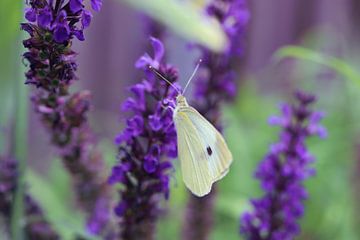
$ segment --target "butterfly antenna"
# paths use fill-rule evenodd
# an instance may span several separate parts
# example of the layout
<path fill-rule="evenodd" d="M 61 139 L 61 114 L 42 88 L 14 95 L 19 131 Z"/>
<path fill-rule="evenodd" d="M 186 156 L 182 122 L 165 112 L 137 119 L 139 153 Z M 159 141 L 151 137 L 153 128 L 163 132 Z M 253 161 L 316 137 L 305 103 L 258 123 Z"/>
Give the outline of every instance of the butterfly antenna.
<path fill-rule="evenodd" d="M 160 73 L 157 69 L 150 65 L 147 67 L 152 71 L 158 76 L 166 82 L 178 92 L 178 94 L 182 94 L 181 93 L 178 88 L 174 87 L 176 86 L 174 85 Z"/>
<path fill-rule="evenodd" d="M 195 75 L 202 61 L 202 59 L 199 59 L 199 60 L 193 72 L 185 86 L 183 92 L 184 95 L 185 93 L 185 92 L 191 81 Z"/>

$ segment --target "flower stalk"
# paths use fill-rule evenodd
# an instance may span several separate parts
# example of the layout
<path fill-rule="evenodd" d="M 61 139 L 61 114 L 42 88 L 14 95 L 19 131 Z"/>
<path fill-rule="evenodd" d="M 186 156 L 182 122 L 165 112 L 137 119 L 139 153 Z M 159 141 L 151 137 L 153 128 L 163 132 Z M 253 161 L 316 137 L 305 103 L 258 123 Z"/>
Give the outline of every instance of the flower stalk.
<path fill-rule="evenodd" d="M 89 26 L 92 18 L 92 13 L 86 9 L 83 0 L 30 0 L 25 15 L 28 22 L 21 25 L 22 29 L 29 34 L 30 38 L 24 40 L 23 45 L 29 50 L 23 55 L 29 64 L 29 69 L 26 74 L 26 84 L 35 86 L 36 88 L 31 99 L 35 110 L 39 115 L 42 122 L 50 134 L 52 143 L 59 149 L 64 165 L 68 170 L 72 177 L 79 206 L 88 214 L 88 221 L 87 226 L 89 231 L 94 234 L 105 234 L 108 225 L 110 198 L 110 190 L 106 183 L 106 178 L 103 174 L 104 162 L 100 153 L 96 147 L 96 142 L 87 120 L 87 113 L 90 108 L 90 92 L 84 90 L 73 94 L 69 93 L 70 87 L 77 78 L 75 73 L 77 69 L 76 54 L 72 49 L 72 44 L 74 37 L 81 41 L 85 40 L 83 31 Z M 91 6 L 94 11 L 100 11 L 102 0 L 90 0 Z"/>
<path fill-rule="evenodd" d="M 155 232 L 156 222 L 161 211 L 159 203 L 163 199 L 169 199 L 169 170 L 173 167 L 170 159 L 177 156 L 176 140 L 176 134 L 172 119 L 172 112 L 168 106 L 174 107 L 173 101 L 178 93 L 149 69 L 150 65 L 175 85 L 177 80 L 177 69 L 163 62 L 163 58 L 165 51 L 162 42 L 155 38 L 150 38 L 155 54 L 154 58 L 147 54 L 143 55 L 136 63 L 136 67 L 144 71 L 145 77 L 141 82 L 134 85 L 129 88 L 133 95 L 124 102 L 122 110 L 130 113 L 126 120 L 126 127 L 115 140 L 118 147 L 118 162 L 113 168 L 109 180 L 110 184 L 120 183 L 122 187 L 119 191 L 120 200 L 115 209 L 115 213 L 119 217 L 120 239 L 134 240 L 139 239 L 150 240 L 155 239 Z"/>
<path fill-rule="evenodd" d="M 27 89 L 23 86 L 22 78 L 18 77 L 14 87 L 15 105 L 16 106 L 14 115 L 15 123 L 13 127 L 14 132 L 14 136 L 11 140 L 11 155 L 17 159 L 17 165 L 18 171 L 17 178 L 13 179 L 16 183 L 15 193 L 13 191 L 14 200 L 13 198 L 14 204 L 12 204 L 11 225 L 11 235 L 13 239 L 24 239 L 23 228 L 23 222 L 25 211 L 25 205 L 24 201 L 25 193 L 25 176 L 27 164 L 27 138 L 23 136 L 27 136 L 28 122 L 28 103 L 27 101 L 28 93 Z"/>

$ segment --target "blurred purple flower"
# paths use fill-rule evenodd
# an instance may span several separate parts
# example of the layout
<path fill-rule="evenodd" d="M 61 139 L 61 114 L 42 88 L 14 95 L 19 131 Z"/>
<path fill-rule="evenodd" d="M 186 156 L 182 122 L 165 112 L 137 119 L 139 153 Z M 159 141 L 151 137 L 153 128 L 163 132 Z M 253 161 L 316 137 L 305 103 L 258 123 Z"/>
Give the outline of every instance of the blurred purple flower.
<path fill-rule="evenodd" d="M 6 228 L 10 230 L 10 226 L 11 210 L 12 210 L 14 201 L 13 202 L 14 197 L 17 187 L 17 181 L 18 173 L 17 162 L 11 159 L 0 157 L 0 216 L 4 217 L 5 221 Z M 25 204 L 25 213 L 26 221 L 24 221 L 25 225 L 25 231 L 24 231 L 26 239 L 51 240 L 57 240 L 61 238 L 58 235 L 54 230 L 50 224 L 45 218 L 42 211 L 36 202 L 26 193 L 24 202 Z"/>
<path fill-rule="evenodd" d="M 126 127 L 119 135 L 116 140 L 116 144 L 119 144 L 118 164 L 112 168 L 112 173 L 108 181 L 110 184 L 119 183 L 123 185 L 120 191 L 120 195 L 121 199 L 114 211 L 120 219 L 121 234 L 120 239 L 154 239 L 154 229 L 157 217 L 160 209 L 158 203 L 162 196 L 168 199 L 169 193 L 169 175 L 168 171 L 172 166 L 168 157 L 174 157 L 174 148 L 176 152 L 176 134 L 172 120 L 172 111 L 165 106 L 174 106 L 173 101 L 178 93 L 175 90 L 149 70 L 148 65 L 156 66 L 157 70 L 169 80 L 173 83 L 177 80 L 177 71 L 171 66 L 166 64 L 161 60 L 164 53 L 164 47 L 160 40 L 151 37 L 151 40 L 155 53 L 153 58 L 146 54 L 137 61 L 136 66 L 145 72 L 145 79 L 140 83 L 133 85 L 130 89 L 134 96 L 127 99 L 121 108 L 132 113 L 126 121 Z"/>
<path fill-rule="evenodd" d="M 107 235 L 110 214 L 110 189 L 102 172 L 104 168 L 104 162 L 96 146 L 92 132 L 87 121 L 87 113 L 90 108 L 90 92 L 82 91 L 69 95 L 69 88 L 76 78 L 77 64 L 75 60 L 76 54 L 71 48 L 74 36 L 80 40 L 84 40 L 83 29 L 90 25 L 92 14 L 85 8 L 82 0 L 72 0 L 68 1 L 58 0 L 28 0 L 30 7 L 26 9 L 25 16 L 29 22 L 21 24 L 23 30 L 29 33 L 30 37 L 22 42 L 28 50 L 23 56 L 29 63 L 29 69 L 26 74 L 26 84 L 33 85 L 37 88 L 32 98 L 35 110 L 40 116 L 43 123 L 50 133 L 54 145 L 58 147 L 64 164 L 72 176 L 79 204 L 86 213 L 88 218 L 88 229 L 92 234 Z M 97 6 L 96 10 L 100 9 L 101 1 L 91 1 Z"/>
<path fill-rule="evenodd" d="M 91 22 L 92 16 L 91 12 L 86 10 L 84 10 L 82 14 L 82 18 L 81 22 L 84 29 L 85 28 L 89 27 Z"/>
<path fill-rule="evenodd" d="M 135 64 L 136 67 L 139 68 L 145 68 L 150 65 L 155 68 L 158 69 L 160 65 L 160 62 L 164 56 L 165 50 L 164 52 L 164 48 L 162 42 L 158 39 L 152 37 L 150 38 L 152 46 L 154 50 L 154 58 L 153 58 L 147 53 L 140 57 Z"/>
<path fill-rule="evenodd" d="M 212 121 L 212 123 L 220 128 L 219 118 L 220 112 L 220 107 L 224 102 L 233 100 L 237 92 L 236 78 L 238 78 L 234 66 L 239 63 L 239 58 L 243 55 L 244 49 L 244 41 L 247 25 L 249 21 L 250 15 L 247 5 L 246 0 L 212 0 L 206 9 L 208 15 L 218 20 L 229 39 L 229 44 L 224 52 L 220 53 L 216 53 L 212 52 L 206 48 L 201 47 L 202 55 L 201 57 L 203 61 L 201 65 L 195 87 L 195 98 L 198 110 Z"/>
<path fill-rule="evenodd" d="M 317 112 L 313 112 L 309 106 L 315 102 L 315 96 L 299 91 L 295 93 L 297 104 L 291 105 L 285 104 L 281 106 L 282 117 L 271 117 L 269 123 L 282 126 L 279 142 L 270 146 L 270 150 L 258 167 L 255 177 L 261 181 L 262 188 L 265 193 L 262 198 L 250 200 L 254 211 L 243 214 L 241 221 L 240 233 L 248 240 L 275 240 L 292 239 L 300 233 L 300 227 L 296 221 L 303 216 L 304 210 L 303 202 L 308 198 L 307 191 L 303 185 L 303 181 L 314 174 L 315 170 L 308 165 L 314 161 L 314 157 L 308 152 L 305 143 L 306 138 L 315 135 L 322 137 L 326 136 L 325 128 L 319 124 L 323 114 Z"/>
<path fill-rule="evenodd" d="M 93 10 L 97 11 L 101 11 L 100 10 L 102 6 L 102 0 L 91 0 L 91 5 Z"/>

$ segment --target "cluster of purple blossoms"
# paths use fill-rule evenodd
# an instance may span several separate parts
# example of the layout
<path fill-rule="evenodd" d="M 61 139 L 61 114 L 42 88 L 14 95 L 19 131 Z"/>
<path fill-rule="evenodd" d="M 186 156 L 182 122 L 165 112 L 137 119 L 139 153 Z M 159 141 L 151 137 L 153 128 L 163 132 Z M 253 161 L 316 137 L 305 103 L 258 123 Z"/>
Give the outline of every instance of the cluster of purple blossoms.
<path fill-rule="evenodd" d="M 115 210 L 116 215 L 120 218 L 120 239 L 153 239 L 155 223 L 159 212 L 159 200 L 169 198 L 169 170 L 173 167 L 169 159 L 177 156 L 176 139 L 176 134 L 172 119 L 172 112 L 168 106 L 174 107 L 174 100 L 178 92 L 171 87 L 150 70 L 149 66 L 153 67 L 167 79 L 175 85 L 178 77 L 177 70 L 170 65 L 166 64 L 162 61 L 164 54 L 164 47 L 159 39 L 150 38 L 155 53 L 154 59 L 145 53 L 136 63 L 137 68 L 144 70 L 145 76 L 141 83 L 136 84 L 128 89 L 135 95 L 127 99 L 122 106 L 122 111 L 131 112 L 130 116 L 126 119 L 126 126 L 116 139 L 119 151 L 118 155 L 119 163 L 113 167 L 109 180 L 110 184 L 120 183 L 123 187 L 119 191 L 121 199 Z"/>
<path fill-rule="evenodd" d="M 0 158 L 0 214 L 4 217 L 7 229 L 10 229 L 11 210 L 13 209 L 14 198 L 17 187 L 16 180 L 18 176 L 17 164 L 15 160 Z M 24 231 L 27 239 L 51 240 L 55 240 L 60 239 L 58 235 L 52 228 L 45 218 L 42 211 L 39 206 L 29 195 L 25 195 L 25 210 L 26 222 Z"/>
<path fill-rule="evenodd" d="M 84 0 L 31 0 L 29 3 L 31 7 L 26 9 L 25 18 L 30 22 L 26 25 L 37 33 L 34 34 L 42 35 L 49 41 L 53 40 L 57 43 L 62 43 L 66 45 L 69 40 L 74 36 L 83 42 L 84 38 L 83 30 L 89 26 L 92 18 L 92 13 L 84 8 Z M 92 9 L 99 12 L 102 5 L 102 0 L 91 0 Z"/>
<path fill-rule="evenodd" d="M 220 106 L 225 102 L 234 99 L 237 90 L 235 66 L 239 64 L 240 57 L 243 55 L 243 48 L 247 24 L 249 20 L 250 14 L 245 0 L 212 0 L 206 10 L 208 15 L 218 20 L 227 36 L 229 40 L 229 44 L 224 52 L 220 53 L 213 52 L 205 48 L 201 48 L 202 56 L 203 61 L 199 72 L 199 76 L 196 81 L 195 92 L 196 105 L 197 109 L 209 119 L 215 126 L 220 127 L 219 119 L 220 111 Z"/>
<path fill-rule="evenodd" d="M 79 205 L 88 213 L 88 230 L 94 234 L 106 234 L 102 232 L 107 228 L 110 206 L 109 197 L 110 191 L 106 181 L 106 177 L 102 175 L 101 169 L 104 169 L 104 163 L 101 155 L 96 148 L 92 133 L 88 124 L 86 115 L 90 107 L 90 94 L 87 90 L 69 95 L 69 87 L 77 78 L 75 74 L 77 67 L 75 59 L 76 53 L 71 49 L 74 36 L 80 40 L 84 40 L 83 30 L 90 25 L 92 15 L 90 11 L 86 10 L 83 0 L 30 0 L 28 3 L 30 7 L 26 9 L 25 16 L 28 22 L 21 24 L 22 29 L 29 33 L 30 37 L 22 42 L 28 50 L 23 56 L 29 63 L 29 69 L 26 74 L 26 84 L 37 86 L 32 98 L 35 110 L 40 116 L 43 123 L 51 135 L 52 143 L 59 148 L 63 162 L 72 176 Z M 90 0 L 93 11 L 99 11 L 103 0 Z"/>
<path fill-rule="evenodd" d="M 304 210 L 303 202 L 308 196 L 306 189 L 303 185 L 303 181 L 314 174 L 315 170 L 308 165 L 314 161 L 314 157 L 308 152 L 304 141 L 309 137 L 315 135 L 322 137 L 326 137 L 326 129 L 319 123 L 323 116 L 321 112 L 315 112 L 310 109 L 311 104 L 315 103 L 315 96 L 298 91 L 294 94 L 298 104 L 291 105 L 285 104 L 281 106 L 282 117 L 270 117 L 269 123 L 281 126 L 283 130 L 280 134 L 280 138 L 278 143 L 271 145 L 270 150 L 258 167 L 255 177 L 261 181 L 261 187 L 265 193 L 263 197 L 251 201 L 253 208 L 253 212 L 243 214 L 241 222 L 240 232 L 248 240 L 289 240 L 294 238 L 300 231 L 300 227 L 296 221 L 303 216 Z"/>
<path fill-rule="evenodd" d="M 34 85 L 47 91 L 56 93 L 60 95 L 66 95 L 68 86 L 72 80 L 76 79 L 75 73 L 77 66 L 75 59 L 76 53 L 71 50 L 72 41 L 73 35 L 80 40 L 84 40 L 83 30 L 90 25 L 92 16 L 91 12 L 85 9 L 83 4 L 83 0 L 71 0 L 67 1 L 61 0 L 30 0 L 28 4 L 31 6 L 25 10 L 25 17 L 28 22 L 21 24 L 22 29 L 29 33 L 30 38 L 23 41 L 24 47 L 30 50 L 24 54 L 24 58 L 30 63 L 30 69 L 26 74 L 27 79 L 26 83 Z M 102 4 L 102 0 L 92 0 L 91 4 L 94 10 L 99 11 Z"/>

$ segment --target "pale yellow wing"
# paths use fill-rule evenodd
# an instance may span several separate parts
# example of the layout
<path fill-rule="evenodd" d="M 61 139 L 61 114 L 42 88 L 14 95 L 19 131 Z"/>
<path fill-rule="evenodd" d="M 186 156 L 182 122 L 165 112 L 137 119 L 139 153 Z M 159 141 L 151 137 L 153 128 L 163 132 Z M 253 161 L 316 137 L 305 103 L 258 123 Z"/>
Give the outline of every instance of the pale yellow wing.
<path fill-rule="evenodd" d="M 210 164 L 210 168 L 214 182 L 220 179 L 225 176 L 228 171 L 233 159 L 232 155 L 223 137 L 220 132 L 195 109 L 191 107 L 187 107 L 181 110 L 188 116 L 198 133 L 200 137 L 203 142 L 203 145 L 207 145 L 211 151 L 211 152 L 207 150 L 207 157 Z"/>
<path fill-rule="evenodd" d="M 232 161 L 232 156 L 221 134 L 202 116 L 192 107 L 181 107 L 175 111 L 174 120 L 177 132 L 178 142 L 178 153 L 181 165 L 183 178 L 186 186 L 197 196 L 204 196 L 210 192 L 212 184 L 226 175 L 227 172 Z"/>
<path fill-rule="evenodd" d="M 180 112 L 178 112 L 174 118 L 176 128 L 177 132 L 178 152 L 178 157 L 180 161 L 183 179 L 187 188 L 195 195 L 199 196 L 203 196 L 210 192 L 212 183 L 212 178 L 207 161 L 205 157 L 204 159 L 205 151 L 201 150 L 203 149 L 202 142 L 198 135 L 194 126 L 186 115 Z"/>

